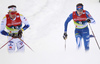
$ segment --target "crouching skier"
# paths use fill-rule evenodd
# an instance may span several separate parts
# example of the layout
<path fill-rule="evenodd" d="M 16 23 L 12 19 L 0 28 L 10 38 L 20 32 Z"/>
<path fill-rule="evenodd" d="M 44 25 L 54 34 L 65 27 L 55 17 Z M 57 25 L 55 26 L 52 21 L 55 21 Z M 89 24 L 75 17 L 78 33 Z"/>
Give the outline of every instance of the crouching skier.
<path fill-rule="evenodd" d="M 8 36 L 8 42 L 9 40 L 8 45 L 8 52 L 10 52 L 8 53 L 15 52 L 15 49 L 17 45 L 17 51 L 25 52 L 23 51 L 25 51 L 25 47 L 24 44 L 20 39 L 24 40 L 23 39 L 23 35 L 22 37 L 23 30 L 24 32 L 29 26 L 29 24 L 26 18 L 22 15 L 18 13 L 17 14 L 16 6 L 15 5 L 12 5 L 8 6 L 8 14 L 6 14 L 1 23 L 1 25 L 0 29 L 1 27 L 0 32 L 2 35 Z M 5 31 L 5 26 L 6 28 L 8 31 Z M 23 28 L 22 25 L 22 24 L 24 24 Z"/>

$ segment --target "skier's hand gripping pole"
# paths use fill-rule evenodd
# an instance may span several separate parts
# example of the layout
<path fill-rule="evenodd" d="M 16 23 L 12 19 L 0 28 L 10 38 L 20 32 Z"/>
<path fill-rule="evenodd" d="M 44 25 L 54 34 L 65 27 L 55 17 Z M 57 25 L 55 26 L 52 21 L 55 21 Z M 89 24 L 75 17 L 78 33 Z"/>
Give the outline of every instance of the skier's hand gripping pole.
<path fill-rule="evenodd" d="M 65 41 L 65 51 L 66 49 L 66 40 L 68 35 L 66 34 L 68 33 L 64 33 L 63 38 Z"/>
<path fill-rule="evenodd" d="M 11 33 L 7 36 L 9 36 L 13 38 L 21 38 L 22 37 L 22 33 L 23 33 L 21 29 L 20 31 L 19 29 L 18 34 L 12 33 Z"/>
<path fill-rule="evenodd" d="M 64 33 L 63 38 L 65 40 L 66 40 L 68 35 L 66 34 L 68 33 Z"/>

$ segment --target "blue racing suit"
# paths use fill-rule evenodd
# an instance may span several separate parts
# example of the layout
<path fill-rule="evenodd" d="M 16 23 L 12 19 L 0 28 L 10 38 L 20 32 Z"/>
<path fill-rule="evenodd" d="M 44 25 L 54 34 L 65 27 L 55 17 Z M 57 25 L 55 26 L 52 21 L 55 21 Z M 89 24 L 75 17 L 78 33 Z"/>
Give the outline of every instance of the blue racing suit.
<path fill-rule="evenodd" d="M 75 26 L 75 34 L 76 42 L 79 49 L 81 42 L 81 40 L 83 37 L 85 50 L 89 50 L 89 37 L 90 39 L 89 35 L 89 31 L 88 26 L 87 19 L 90 19 L 91 23 L 95 23 L 95 21 L 92 17 L 88 11 L 84 10 L 83 9 L 83 14 L 79 16 L 77 13 L 77 11 L 75 11 L 69 15 L 69 16 L 65 22 L 64 28 L 65 26 L 64 32 L 68 33 L 67 32 L 67 26 L 69 22 L 73 19 Z"/>

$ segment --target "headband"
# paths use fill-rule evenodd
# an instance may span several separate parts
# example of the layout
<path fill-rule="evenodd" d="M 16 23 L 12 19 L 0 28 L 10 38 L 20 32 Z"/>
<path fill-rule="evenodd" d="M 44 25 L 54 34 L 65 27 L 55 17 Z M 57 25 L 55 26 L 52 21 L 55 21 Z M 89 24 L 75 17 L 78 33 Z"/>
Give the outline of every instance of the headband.
<path fill-rule="evenodd" d="M 83 10 L 83 6 L 77 6 L 76 9 L 79 10 Z"/>
<path fill-rule="evenodd" d="M 17 11 L 15 7 L 11 7 L 13 8 L 8 8 L 8 11 L 11 11 L 9 12 L 13 11 Z"/>

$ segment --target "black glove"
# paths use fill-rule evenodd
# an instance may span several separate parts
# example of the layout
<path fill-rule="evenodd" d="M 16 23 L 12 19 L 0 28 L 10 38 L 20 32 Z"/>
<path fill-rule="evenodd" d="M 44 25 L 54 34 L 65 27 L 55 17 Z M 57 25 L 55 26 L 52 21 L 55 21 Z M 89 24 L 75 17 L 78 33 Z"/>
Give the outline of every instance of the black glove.
<path fill-rule="evenodd" d="M 64 40 L 66 40 L 68 35 L 67 36 L 67 32 L 66 34 L 65 32 L 63 36 Z"/>
<path fill-rule="evenodd" d="M 14 38 L 21 38 L 22 36 L 22 30 L 20 30 L 19 29 L 18 34 L 12 33 L 7 36 L 10 36 Z"/>
<path fill-rule="evenodd" d="M 7 36 L 10 36 L 14 38 L 19 38 L 18 35 L 19 34 L 12 33 Z"/>
<path fill-rule="evenodd" d="M 91 23 L 91 20 L 89 19 L 85 20 L 89 23 Z"/>
<path fill-rule="evenodd" d="M 19 30 L 18 33 L 19 38 L 23 37 L 22 36 L 22 30 Z"/>

